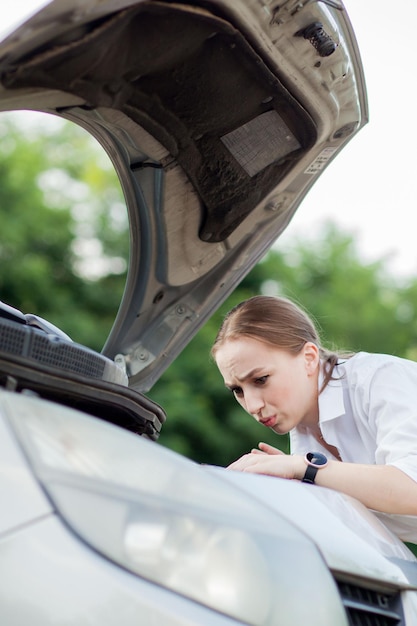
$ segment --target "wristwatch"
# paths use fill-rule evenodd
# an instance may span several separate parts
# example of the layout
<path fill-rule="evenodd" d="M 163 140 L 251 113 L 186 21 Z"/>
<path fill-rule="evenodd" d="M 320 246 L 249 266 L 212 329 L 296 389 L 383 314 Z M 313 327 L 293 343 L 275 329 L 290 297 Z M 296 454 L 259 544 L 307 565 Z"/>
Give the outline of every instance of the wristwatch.
<path fill-rule="evenodd" d="M 302 482 L 314 484 L 316 475 L 318 470 L 326 466 L 328 462 L 327 457 L 323 454 L 319 452 L 308 452 L 305 456 L 305 460 L 307 467 L 304 477 L 302 478 Z"/>

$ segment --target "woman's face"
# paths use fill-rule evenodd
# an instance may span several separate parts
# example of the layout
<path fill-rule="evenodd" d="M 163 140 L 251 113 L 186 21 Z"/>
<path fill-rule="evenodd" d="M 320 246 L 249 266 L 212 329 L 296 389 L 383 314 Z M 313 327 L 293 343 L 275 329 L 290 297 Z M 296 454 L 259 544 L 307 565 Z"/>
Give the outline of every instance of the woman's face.
<path fill-rule="evenodd" d="M 229 339 L 217 350 L 216 361 L 227 388 L 231 389 L 240 405 L 259 422 L 279 434 L 285 434 L 298 425 L 313 427 L 318 424 L 318 391 L 319 351 L 315 344 L 307 342 L 299 354 L 294 355 L 282 349 L 249 337 L 241 337 L 236 339 Z"/>

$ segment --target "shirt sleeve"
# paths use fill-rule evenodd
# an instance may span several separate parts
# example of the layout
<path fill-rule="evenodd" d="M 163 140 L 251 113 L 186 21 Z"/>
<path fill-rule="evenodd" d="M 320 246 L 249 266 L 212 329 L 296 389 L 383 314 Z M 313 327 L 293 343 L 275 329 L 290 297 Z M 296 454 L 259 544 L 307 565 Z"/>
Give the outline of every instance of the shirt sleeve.
<path fill-rule="evenodd" d="M 364 377 L 368 381 L 364 385 L 364 379 L 358 380 L 354 394 L 356 409 L 367 414 L 367 420 L 370 428 L 373 432 L 376 441 L 375 460 L 376 464 L 389 464 L 397 467 L 417 482 L 417 363 L 394 357 L 378 362 L 377 367 L 368 369 L 368 375 Z"/>

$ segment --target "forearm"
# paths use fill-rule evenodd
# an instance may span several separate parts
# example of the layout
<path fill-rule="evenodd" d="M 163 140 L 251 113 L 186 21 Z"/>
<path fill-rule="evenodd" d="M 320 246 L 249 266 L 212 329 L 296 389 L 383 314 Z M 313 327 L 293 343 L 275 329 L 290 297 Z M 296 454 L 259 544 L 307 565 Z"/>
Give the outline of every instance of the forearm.
<path fill-rule="evenodd" d="M 341 462 L 330 460 L 327 465 L 318 470 L 315 479 L 315 484 L 339 491 L 355 498 L 371 509 L 387 513 L 393 513 L 405 515 L 417 515 L 417 482 L 396 467 L 388 465 L 371 465 Z M 307 465 L 302 455 L 286 455 L 271 446 L 261 443 L 262 451 L 253 450 L 250 454 L 245 455 L 230 465 L 230 469 L 239 471 L 270 475 L 290 479 L 303 480 Z"/>
<path fill-rule="evenodd" d="M 329 461 L 328 465 L 317 472 L 315 484 L 337 490 L 353 497 L 360 501 L 368 508 L 389 513 L 417 515 L 417 482 L 396 467 L 388 465 L 369 465 Z M 305 472 L 305 466 L 301 469 L 301 473 Z M 302 478 L 299 471 L 297 478 Z"/>

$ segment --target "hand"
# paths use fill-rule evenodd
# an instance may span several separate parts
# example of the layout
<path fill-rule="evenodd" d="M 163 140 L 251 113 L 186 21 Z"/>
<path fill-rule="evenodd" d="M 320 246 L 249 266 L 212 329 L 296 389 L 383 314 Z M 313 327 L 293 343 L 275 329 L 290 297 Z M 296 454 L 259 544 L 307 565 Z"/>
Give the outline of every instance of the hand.
<path fill-rule="evenodd" d="M 228 466 L 230 470 L 269 475 L 289 479 L 301 479 L 305 471 L 305 464 L 303 458 L 299 455 L 287 455 L 280 450 L 268 444 L 260 443 L 258 449 L 254 449 L 248 454 L 244 455 Z"/>
<path fill-rule="evenodd" d="M 279 449 L 272 446 L 272 445 L 262 442 L 260 442 L 257 449 L 255 448 L 251 450 L 251 453 L 256 454 L 261 454 L 280 455 L 284 455 L 285 453 Z"/>

